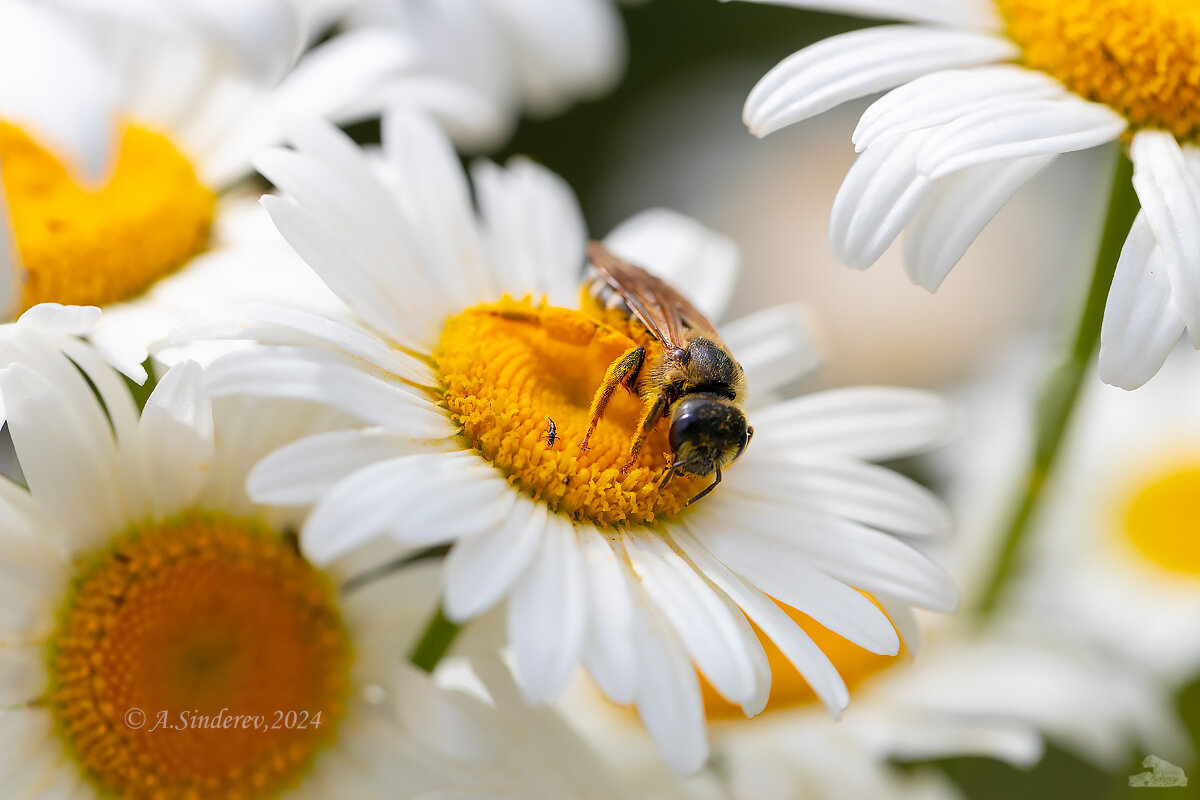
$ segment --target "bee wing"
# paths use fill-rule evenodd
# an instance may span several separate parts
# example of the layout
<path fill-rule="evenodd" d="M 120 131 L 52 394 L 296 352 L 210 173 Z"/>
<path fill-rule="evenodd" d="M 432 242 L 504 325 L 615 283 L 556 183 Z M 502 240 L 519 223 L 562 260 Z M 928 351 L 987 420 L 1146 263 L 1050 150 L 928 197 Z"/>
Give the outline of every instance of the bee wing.
<path fill-rule="evenodd" d="M 673 287 L 640 267 L 625 261 L 612 254 L 603 243 L 591 241 L 587 249 L 589 260 L 608 284 L 627 304 L 634 315 L 662 344 L 667 351 L 684 347 L 686 330 L 693 330 L 716 342 L 721 340 L 712 323 Z"/>

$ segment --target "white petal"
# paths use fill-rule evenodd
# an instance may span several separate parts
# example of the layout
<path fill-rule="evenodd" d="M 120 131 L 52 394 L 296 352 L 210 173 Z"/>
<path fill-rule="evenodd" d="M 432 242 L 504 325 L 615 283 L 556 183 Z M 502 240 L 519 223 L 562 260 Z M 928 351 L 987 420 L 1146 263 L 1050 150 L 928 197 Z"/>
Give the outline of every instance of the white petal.
<path fill-rule="evenodd" d="M 942 535 L 948 532 L 950 525 L 949 511 L 937 496 L 916 482 L 887 468 L 848 459 L 775 451 L 747 456 L 726 479 L 738 493 L 784 503 L 854 520 L 883 530 L 906 535 Z"/>
<path fill-rule="evenodd" d="M 800 672 L 834 717 L 838 717 L 849 702 L 849 692 L 833 664 L 802 629 L 773 601 L 762 592 L 751 587 L 735 575 L 688 533 L 676 533 L 673 538 L 706 576 L 733 599 Z"/>
<path fill-rule="evenodd" d="M 580 525 L 577 530 L 584 559 L 588 593 L 589 635 L 584 648 L 584 663 L 602 690 L 617 704 L 633 703 L 636 682 L 636 654 L 634 650 L 633 615 L 631 590 L 616 552 L 606 536 L 593 528 Z"/>
<path fill-rule="evenodd" d="M 578 299 L 587 235 L 583 215 L 573 191 L 563 179 L 549 170 L 527 159 L 518 157 L 510 160 L 504 169 L 489 161 L 481 160 L 472 165 L 472 173 L 482 219 L 484 243 L 493 274 L 494 297 L 506 292 L 515 297 L 545 296 L 556 305 L 573 305 Z"/>
<path fill-rule="evenodd" d="M 140 430 L 149 475 L 154 487 L 154 503 L 158 513 L 165 515 L 179 512 L 193 503 L 209 475 L 214 456 L 215 444 L 211 403 L 203 388 L 203 372 L 195 362 L 183 362 L 171 368 L 161 379 L 148 399 L 141 419 Z"/>
<path fill-rule="evenodd" d="M 1190 168 L 1178 143 L 1171 134 L 1164 131 L 1144 130 L 1135 134 L 1129 151 L 1134 164 L 1133 184 L 1158 246 L 1162 251 L 1173 300 L 1188 329 L 1188 334 L 1193 346 L 1200 349 L 1200 182 Z"/>
<path fill-rule="evenodd" d="M 21 315 L 18 321 L 21 326 L 29 325 L 45 331 L 79 336 L 88 335 L 101 315 L 101 309 L 94 306 L 66 306 L 56 303 L 43 303 L 30 308 Z"/>
<path fill-rule="evenodd" d="M 1139 387 L 1156 374 L 1185 330 L 1185 323 L 1172 297 L 1171 285 L 1167 275 L 1166 256 L 1159 246 L 1144 212 L 1137 215 L 1122 249 L 1108 297 L 1101 332 L 1099 375 L 1105 382 L 1129 390 Z"/>
<path fill-rule="evenodd" d="M 635 529 L 622 536 L 632 565 L 647 593 L 677 633 L 696 665 L 722 696 L 731 702 L 741 704 L 760 694 L 758 680 L 766 663 L 765 653 L 743 615 L 724 593 L 710 584 L 689 564 L 670 548 L 659 534 Z"/>
<path fill-rule="evenodd" d="M 77 547 L 88 547 L 124 528 L 124 516 L 116 471 L 117 455 L 110 430 L 89 389 L 73 393 L 70 386 L 53 385 L 40 375 L 22 364 L 15 364 L 0 372 L 0 392 L 4 396 L 9 428 L 26 481 L 39 506 L 63 525 L 63 539 Z"/>
<path fill-rule="evenodd" d="M 920 390 L 886 387 L 853 387 L 809 394 L 757 412 L 755 417 L 756 435 L 754 446 L 793 452 L 817 452 L 875 461 L 882 461 L 913 454 L 944 442 L 954 429 L 954 416 L 948 403 L 937 395 Z"/>
<path fill-rule="evenodd" d="M 827 38 L 788 57 L 766 74 L 752 90 L 745 104 L 743 120 L 754 134 L 760 137 L 853 99 L 896 86 L 921 75 L 943 69 L 1003 61 L 1019 55 L 1019 48 L 1006 38 L 979 33 L 909 25 L 895 25 L 869 28 Z"/>
<path fill-rule="evenodd" d="M 668 763 L 677 771 L 686 774 L 698 770 L 708 758 L 706 723 L 697 673 L 681 644 L 651 603 L 643 599 L 637 605 L 639 612 L 634 615 L 634 649 L 638 662 L 638 682 L 635 702 L 643 722 Z"/>
<path fill-rule="evenodd" d="M 480 291 L 488 288 L 489 275 L 483 256 L 465 173 L 449 139 L 430 119 L 410 113 L 392 112 L 384 116 L 382 133 L 384 153 L 390 169 L 389 177 L 402 215 L 414 234 L 415 259 L 424 267 L 426 279 L 438 282 L 460 308 L 491 298 Z"/>
<path fill-rule="evenodd" d="M 587 615 L 582 556 L 574 528 L 571 522 L 557 515 L 547 515 L 549 523 L 540 549 L 526 573 L 519 579 L 509 599 L 508 610 L 508 631 L 513 650 L 515 675 L 524 695 L 533 703 L 550 702 L 561 694 L 579 661 L 582 651 Z"/>
<path fill-rule="evenodd" d="M 761 537 L 741 535 L 742 531 L 724 525 L 721 519 L 706 515 L 704 519 L 690 519 L 687 528 L 705 548 L 754 587 L 804 613 L 833 632 L 872 652 L 893 655 L 899 651 L 899 640 L 895 630 L 884 614 L 860 592 L 809 564 L 808 557 L 782 543 L 774 544 Z"/>
<path fill-rule="evenodd" d="M 889 92 L 870 106 L 863 114 L 852 137 L 857 152 L 862 152 L 877 141 L 890 136 L 949 123 L 967 114 L 1019 100 L 1045 99 L 1065 95 L 1066 91 L 1062 85 L 1040 72 L 1013 65 L 997 65 L 965 70 L 946 70 L 919 77 Z"/>
<path fill-rule="evenodd" d="M 458 453 L 409 456 L 376 463 L 357 471 L 336 485 L 314 508 L 303 529 L 301 542 L 308 557 L 323 564 L 384 533 L 411 546 L 428 546 L 482 533 L 494 527 L 511 509 L 518 495 L 491 466 L 472 453 Z"/>
<path fill-rule="evenodd" d="M 891 244 L 933 191 L 935 183 L 917 172 L 917 158 L 932 132 L 920 130 L 886 139 L 860 154 L 844 179 L 832 206 L 829 233 L 831 251 L 839 261 L 856 269 L 865 269 L 873 264 Z"/>
<path fill-rule="evenodd" d="M 485 612 L 505 596 L 541 549 L 550 524 L 548 508 L 544 504 L 518 499 L 512 513 L 482 534 L 456 543 L 446 559 L 443 576 L 445 612 L 450 619 L 461 623 Z"/>
<path fill-rule="evenodd" d="M 1070 96 L 1059 100 L 1037 100 L 1009 103 L 968 114 L 939 128 L 925 145 L 916 164 L 920 173 L 931 178 L 940 178 L 967 167 L 988 162 L 1035 156 L 1052 155 L 1086 149 L 1117 139 L 1127 126 L 1126 120 L 1107 106 L 1088 102 Z"/>
<path fill-rule="evenodd" d="M 737 246 L 731 239 L 708 228 L 696 220 L 669 209 L 650 209 L 624 221 L 605 237 L 605 243 L 614 254 L 657 275 L 683 294 L 712 321 L 720 318 L 732 296 L 740 264 L 740 253 Z"/>
<path fill-rule="evenodd" d="M 757 396 L 767 395 L 815 372 L 823 361 L 823 348 L 815 314 L 810 307 L 796 303 L 768 308 L 739 319 L 722 327 L 721 334 L 729 348 L 737 357 L 745 373 L 749 395 L 752 400 Z"/>
<path fill-rule="evenodd" d="M 181 345 L 199 339 L 251 339 L 263 344 L 290 345 L 336 349 L 404 379 L 424 385 L 434 385 L 435 379 L 428 364 L 388 344 L 368 331 L 314 312 L 258 303 L 250 303 L 211 311 L 191 319 L 176 327 L 167 341 L 166 345 Z"/>
<path fill-rule="evenodd" d="M 1018 189 L 1054 160 L 1053 154 L 1008 160 L 970 167 L 941 179 L 905 229 L 904 264 L 911 281 L 932 292 L 936 291 L 948 273 L 991 219 L 1012 197 Z"/>
<path fill-rule="evenodd" d="M 375 230 L 369 228 L 364 232 L 335 229 L 333 218 L 320 216 L 280 197 L 266 196 L 261 200 L 281 234 L 335 294 L 369 324 L 395 342 L 419 351 L 425 351 L 435 345 L 437 332 L 450 308 L 448 301 L 438 295 L 435 287 L 418 280 L 409 280 L 403 295 L 395 288 L 406 276 L 408 262 L 402 261 L 403 252 L 381 255 L 377 258 L 357 250 L 375 240 Z"/>
<path fill-rule="evenodd" d="M 249 474 L 246 489 L 256 502 L 277 505 L 301 505 L 315 502 L 341 480 L 357 470 L 376 462 L 404 456 L 457 448 L 451 440 L 417 440 L 386 428 L 365 428 L 312 435 L 284 446 L 262 459 Z"/>
<path fill-rule="evenodd" d="M 824 512 L 812 510 L 798 503 L 764 501 L 736 492 L 727 492 L 723 500 L 707 505 L 700 521 L 714 536 L 702 540 L 714 554 L 735 559 L 729 566 L 749 579 L 752 575 L 739 567 L 743 563 L 766 581 L 778 581 L 777 569 L 769 561 L 789 562 L 789 568 L 815 569 L 836 580 L 864 591 L 884 593 L 904 602 L 937 611 L 953 612 L 957 604 L 957 590 L 948 575 L 920 551 L 894 536 Z M 753 580 L 761 589 L 794 606 L 787 597 Z M 831 587 L 830 593 L 849 597 L 861 612 L 864 606 L 837 587 Z M 732 553 L 734 542 L 740 542 L 741 553 Z"/>
<path fill-rule="evenodd" d="M 371 374 L 347 357 L 341 358 L 329 351 L 263 347 L 231 353 L 217 360 L 205 371 L 207 388 L 213 396 L 234 394 L 307 400 L 333 405 L 370 423 L 416 439 L 444 438 L 454 433 L 448 421 L 435 405 L 409 386 Z"/>
<path fill-rule="evenodd" d="M 815 10 L 850 16 L 917 22 L 926 22 L 957 26 L 1000 30 L 1003 26 L 1003 22 L 992 0 L 750 0 L 753 2 Z"/>

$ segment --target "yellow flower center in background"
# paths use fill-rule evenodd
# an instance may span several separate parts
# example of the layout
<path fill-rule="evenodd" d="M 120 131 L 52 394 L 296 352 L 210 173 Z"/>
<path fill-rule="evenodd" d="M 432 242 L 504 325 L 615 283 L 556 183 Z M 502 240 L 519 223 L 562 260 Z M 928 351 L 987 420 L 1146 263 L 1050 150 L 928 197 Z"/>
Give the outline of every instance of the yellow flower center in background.
<path fill-rule="evenodd" d="M 1106 104 L 1126 117 L 1135 128 L 1162 128 L 1182 139 L 1195 140 L 1200 132 L 1200 4 L 1194 0 L 996 0 L 1007 23 L 1009 36 L 1023 49 L 1023 64 L 1057 78 L 1071 91 L 1087 99 Z"/>
<path fill-rule="evenodd" d="M 1188 467 L 1172 469 L 1155 477 L 1136 491 L 1128 507 L 1126 529 L 1129 538 L 1136 548 L 1153 562 L 1174 571 L 1191 575 L 1200 575 L 1200 466 L 1193 465 Z"/>
<path fill-rule="evenodd" d="M 192 165 L 164 136 L 133 126 L 125 130 L 112 174 L 101 187 L 81 187 L 62 162 L 18 128 L 0 122 L 0 171 L 21 263 L 27 273 L 21 305 L 23 310 L 42 302 L 100 305 L 132 298 L 203 250 L 207 244 L 215 207 L 215 194 L 199 183 Z"/>
<path fill-rule="evenodd" d="M 647 346 L 647 360 L 662 349 L 637 323 L 623 324 L 615 315 L 603 322 L 581 311 L 532 305 L 529 301 L 508 301 L 469 309 L 448 320 L 433 358 L 441 379 L 444 402 L 474 449 L 522 490 L 559 512 L 606 527 L 626 523 L 653 523 L 658 515 L 676 513 L 708 484 L 705 480 L 676 476 L 660 492 L 659 482 L 669 461 L 668 423 L 664 420 L 655 427 L 630 470 L 622 472 L 642 406 L 638 398 L 618 387 L 585 452 L 579 449 L 587 428 L 590 404 L 611 363 L 636 344 Z M 548 437 L 551 419 L 557 436 L 552 444 Z"/>
<path fill-rule="evenodd" d="M 903 651 L 896 656 L 886 656 L 873 653 L 852 643 L 816 622 L 810 617 L 790 607 L 776 601 L 779 606 L 807 633 L 832 662 L 849 688 L 853 688 L 867 679 L 899 661 Z M 765 712 L 797 707 L 818 702 L 817 696 L 797 669 L 779 649 L 755 627 L 767 655 L 771 670 L 772 679 L 770 695 Z M 730 703 L 721 696 L 701 674 L 701 685 L 706 714 L 709 721 L 746 720 L 740 707 Z"/>
<path fill-rule="evenodd" d="M 349 649 L 330 583 L 285 542 L 243 521 L 195 516 L 131 535 L 98 557 L 75 580 L 50 649 L 51 689 L 45 701 L 67 746 L 102 794 L 131 800 L 189 798 L 254 798 L 272 795 L 301 776 L 318 748 L 330 739 L 344 711 L 349 688 Z"/>

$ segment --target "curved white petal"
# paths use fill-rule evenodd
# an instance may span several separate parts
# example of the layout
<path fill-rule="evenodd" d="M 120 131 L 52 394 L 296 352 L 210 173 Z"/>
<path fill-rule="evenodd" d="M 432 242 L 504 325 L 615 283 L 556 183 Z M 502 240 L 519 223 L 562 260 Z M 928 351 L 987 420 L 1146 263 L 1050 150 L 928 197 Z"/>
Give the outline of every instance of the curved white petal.
<path fill-rule="evenodd" d="M 949 123 L 967 114 L 1011 102 L 1058 97 L 1067 94 L 1064 87 L 1043 73 L 1018 66 L 1003 64 L 964 70 L 944 70 L 919 77 L 889 92 L 865 110 L 852 136 L 856 151 L 861 152 L 882 139 L 899 134 Z"/>
<path fill-rule="evenodd" d="M 328 351 L 293 348 L 260 347 L 232 353 L 215 361 L 205 372 L 208 391 L 214 396 L 234 394 L 307 400 L 335 406 L 370 423 L 416 439 L 446 438 L 454 433 L 448 419 L 441 410 L 412 387 L 371 374 L 353 362 Z"/>
<path fill-rule="evenodd" d="M 712 321 L 721 317 L 733 293 L 740 265 L 740 253 L 737 246 L 731 239 L 708 228 L 693 218 L 668 209 L 659 208 L 644 211 L 622 222 L 605 237 L 605 243 L 614 254 L 657 275 L 683 294 Z"/>
<path fill-rule="evenodd" d="M 743 120 L 756 136 L 762 136 L 827 110 L 847 101 L 896 86 L 924 74 L 944 69 L 996 62 L 1016 57 L 1020 50 L 1009 39 L 984 33 L 908 25 L 893 25 L 863 29 L 825 39 L 790 56 L 767 73 L 752 90 L 745 104 Z"/>
<path fill-rule="evenodd" d="M 988 223 L 1011 199 L 1017 190 L 1053 161 L 1054 154 L 1007 160 L 970 167 L 941 179 L 906 227 L 904 242 L 904 266 L 912 282 L 932 292 L 937 290 L 949 272 Z"/>
<path fill-rule="evenodd" d="M 955 417 L 947 401 L 933 393 L 912 389 L 864 386 L 813 393 L 761 410 L 755 416 L 756 436 L 754 447 L 789 452 L 822 453 L 874 461 L 883 461 L 912 454 L 944 442 L 955 429 Z"/>
<path fill-rule="evenodd" d="M 1167 275 L 1166 256 L 1157 245 L 1153 231 L 1143 210 L 1137 215 L 1122 249 L 1108 297 L 1102 325 L 1098 372 L 1104 382 L 1129 390 L 1138 388 L 1157 373 L 1185 330 L 1185 323 L 1172 297 L 1171 286 Z"/>
<path fill-rule="evenodd" d="M 756 536 L 745 536 L 743 531 L 729 526 L 728 521 L 710 513 L 702 519 L 690 519 L 687 528 L 704 547 L 752 586 L 806 614 L 835 633 L 872 652 L 895 655 L 899 650 L 899 638 L 887 617 L 860 592 L 811 565 L 807 555 Z"/>
<path fill-rule="evenodd" d="M 196 362 L 181 362 L 170 369 L 158 383 L 148 399 L 140 421 L 140 430 L 150 487 L 156 511 L 163 515 L 178 513 L 194 503 L 210 473 L 215 451 L 214 429 L 211 403 L 203 388 L 203 373 Z"/>
<path fill-rule="evenodd" d="M 849 691 L 833 664 L 805 632 L 773 601 L 761 591 L 751 587 L 735 575 L 693 537 L 690 533 L 675 533 L 674 539 L 698 568 L 717 586 L 727 593 L 730 597 L 780 650 L 800 672 L 834 717 L 839 717 L 849 702 Z"/>
<path fill-rule="evenodd" d="M 1088 102 L 1069 96 L 1059 100 L 1034 100 L 1009 103 L 968 114 L 939 128 L 924 146 L 917 163 L 918 172 L 936 180 L 972 165 L 1019 158 L 1052 155 L 1086 149 L 1117 139 L 1129 124 L 1122 116 L 1105 105 Z"/>
<path fill-rule="evenodd" d="M 518 500 L 512 513 L 505 519 L 497 520 L 494 527 L 477 536 L 457 542 L 446 559 L 443 576 L 445 612 L 450 619 L 461 623 L 487 611 L 507 594 L 540 551 L 550 526 L 549 513 L 546 505 L 523 499 Z"/>
<path fill-rule="evenodd" d="M 675 552 L 659 534 L 633 528 L 622 537 L 633 568 L 647 593 L 679 636 L 697 666 L 722 696 L 734 703 L 743 704 L 760 695 L 759 677 L 769 669 L 764 651 L 743 615 L 721 590 L 713 586 Z"/>
<path fill-rule="evenodd" d="M 403 456 L 458 448 L 451 440 L 417 440 L 390 429 L 376 427 L 315 434 L 286 445 L 271 453 L 257 463 L 248 475 L 246 490 L 256 502 L 277 505 L 303 505 L 316 501 L 345 477 L 370 464 Z"/>
<path fill-rule="evenodd" d="M 483 299 L 494 299 L 506 292 L 516 297 L 545 295 L 552 304 L 570 306 L 577 302 L 587 237 L 586 226 L 575 193 L 564 180 L 549 170 L 526 158 L 518 157 L 510 160 L 504 169 L 489 161 L 481 160 L 472 165 L 472 173 L 480 210 L 483 243 L 491 270 L 486 287 L 492 287 L 492 295 Z"/>
<path fill-rule="evenodd" d="M 408 456 L 376 463 L 355 472 L 334 486 L 314 508 L 301 533 L 301 543 L 307 555 L 319 564 L 327 562 L 382 534 L 412 546 L 429 546 L 487 532 L 510 511 L 518 495 L 494 469 L 470 452 L 455 453 Z"/>
<path fill-rule="evenodd" d="M 558 697 L 578 664 L 583 647 L 587 616 L 583 568 L 584 563 L 573 524 L 559 515 L 547 515 L 548 524 L 539 550 L 529 568 L 517 582 L 509 598 L 507 620 L 509 637 L 513 650 L 515 676 L 524 694 L 531 702 L 546 703 Z"/>
<path fill-rule="evenodd" d="M 875 263 L 934 190 L 935 183 L 918 172 L 916 165 L 920 153 L 931 132 L 919 130 L 886 139 L 860 154 L 846 176 L 835 198 L 831 211 L 829 237 L 832 252 L 839 261 L 855 269 L 865 269 Z"/>
<path fill-rule="evenodd" d="M 616 703 L 625 704 L 633 702 L 636 685 L 632 593 L 618 555 L 607 536 L 588 526 L 579 526 L 577 530 L 584 559 L 588 593 L 589 631 L 583 654 L 585 665 L 602 690 Z"/>
<path fill-rule="evenodd" d="M 1189 167 L 1189 163 L 1175 138 L 1166 131 L 1142 130 L 1134 135 L 1129 153 L 1134 165 L 1133 184 L 1158 247 L 1162 251 L 1173 300 L 1178 312 L 1185 322 L 1192 345 L 1200 349 L 1200 181 Z"/>

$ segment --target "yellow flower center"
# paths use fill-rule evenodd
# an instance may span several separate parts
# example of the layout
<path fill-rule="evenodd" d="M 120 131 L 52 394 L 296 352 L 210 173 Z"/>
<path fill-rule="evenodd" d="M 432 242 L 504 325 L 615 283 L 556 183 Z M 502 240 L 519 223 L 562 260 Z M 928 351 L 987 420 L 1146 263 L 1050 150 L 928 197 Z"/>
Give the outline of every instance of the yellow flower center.
<path fill-rule="evenodd" d="M 43 302 L 90 305 L 101 305 L 131 298 L 199 253 L 207 244 L 215 207 L 215 194 L 199 183 L 191 163 L 163 136 L 132 125 L 125 130 L 112 174 L 101 187 L 81 187 L 61 161 L 18 128 L 0 121 L 0 171 L 21 263 L 26 272 L 22 310 Z"/>
<path fill-rule="evenodd" d="M 806 615 L 777 601 L 778 605 L 807 633 L 832 662 L 849 688 L 853 688 L 872 676 L 898 662 L 899 656 L 888 656 L 876 654 L 864 649 L 833 633 Z M 771 669 L 772 679 L 770 695 L 765 712 L 798 707 L 817 702 L 818 698 L 798 670 L 773 643 L 759 632 L 759 637 L 765 649 Z M 707 719 L 711 721 L 746 720 L 741 707 L 728 703 L 701 674 L 701 685 Z"/>
<path fill-rule="evenodd" d="M 1192 465 L 1187 467 L 1172 469 L 1155 477 L 1136 491 L 1128 507 L 1125 530 L 1134 546 L 1152 562 L 1176 572 L 1200 576 L 1200 466 Z"/>
<path fill-rule="evenodd" d="M 649 360 L 662 349 L 640 325 L 628 322 L 616 312 L 577 311 L 506 299 L 498 304 L 471 308 L 449 319 L 432 358 L 440 375 L 444 402 L 472 447 L 520 489 L 559 512 L 603 526 L 654 522 L 659 515 L 677 513 L 708 484 L 706 480 L 676 476 L 660 491 L 659 484 L 670 458 L 667 421 L 658 423 L 629 469 L 623 471 L 642 407 L 640 399 L 618 388 L 584 452 L 579 448 L 588 426 L 590 405 L 610 365 L 632 346 L 645 345 Z M 549 436 L 551 420 L 556 432 L 552 443 Z"/>
<path fill-rule="evenodd" d="M 98 557 L 76 577 L 50 648 L 51 688 L 45 701 L 69 750 L 102 795 L 137 800 L 216 797 L 243 798 L 270 796 L 301 777 L 317 749 L 328 741 L 344 711 L 349 688 L 349 648 L 330 584 L 284 541 L 246 522 L 217 517 L 190 516 L 129 535 Z"/>
<path fill-rule="evenodd" d="M 1196 140 L 1200 127 L 1200 5 L 1194 0 L 996 0 L 1007 23 L 1009 35 L 1023 50 L 1023 63 L 1052 76 L 1081 97 L 1108 105 L 1126 117 L 1135 128 L 1163 128 L 1181 139 Z"/>

